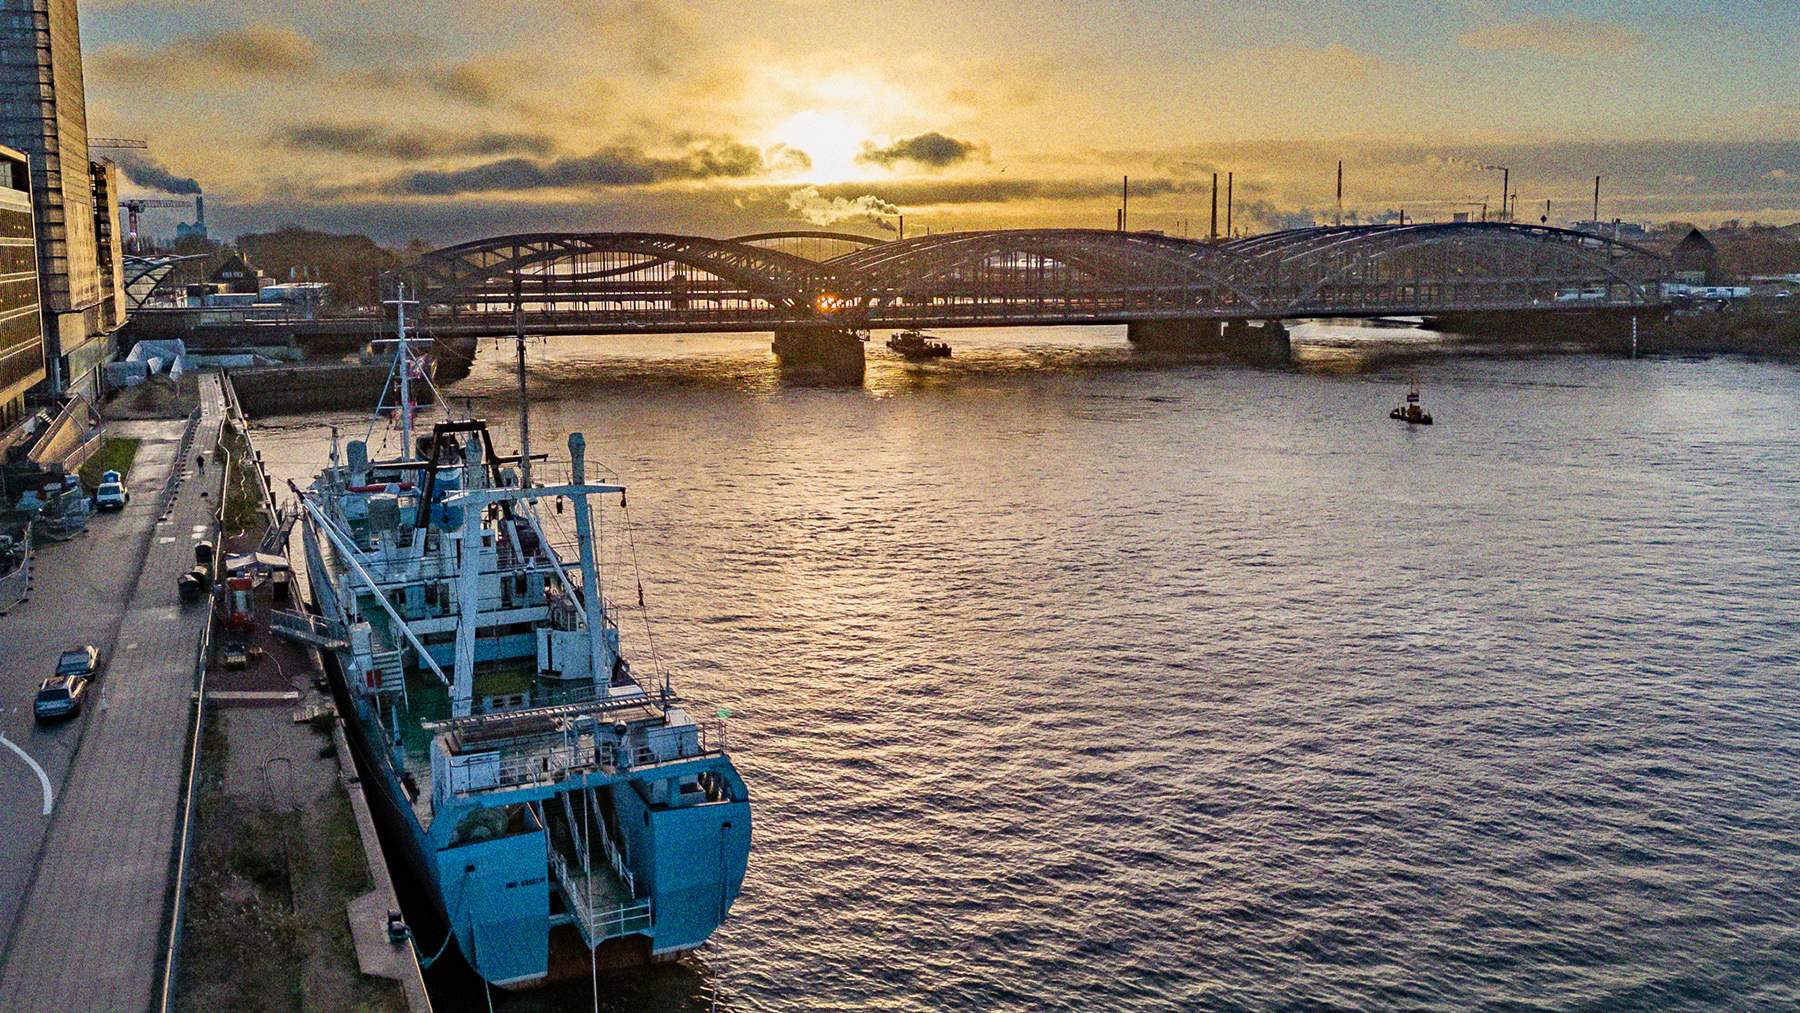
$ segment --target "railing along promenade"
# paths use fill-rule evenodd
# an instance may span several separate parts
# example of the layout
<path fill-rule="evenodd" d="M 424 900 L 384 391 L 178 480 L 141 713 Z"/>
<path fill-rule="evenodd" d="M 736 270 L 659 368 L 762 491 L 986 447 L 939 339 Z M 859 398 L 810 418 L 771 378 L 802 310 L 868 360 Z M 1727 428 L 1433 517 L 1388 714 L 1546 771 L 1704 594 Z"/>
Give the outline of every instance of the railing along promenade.
<path fill-rule="evenodd" d="M 530 234 L 481 240 L 436 251 L 391 277 L 419 301 L 422 330 L 439 335 L 508 334 L 521 325 L 535 333 L 634 333 L 1121 323 L 1162 320 L 1271 320 L 1327 316 L 1433 315 L 1451 313 L 1646 309 L 1662 305 L 1666 261 L 1654 252 L 1599 235 L 1495 222 L 1300 229 L 1214 243 L 1148 233 L 1063 229 L 945 233 L 892 241 L 828 232 L 787 232 L 727 239 L 642 233 Z"/>

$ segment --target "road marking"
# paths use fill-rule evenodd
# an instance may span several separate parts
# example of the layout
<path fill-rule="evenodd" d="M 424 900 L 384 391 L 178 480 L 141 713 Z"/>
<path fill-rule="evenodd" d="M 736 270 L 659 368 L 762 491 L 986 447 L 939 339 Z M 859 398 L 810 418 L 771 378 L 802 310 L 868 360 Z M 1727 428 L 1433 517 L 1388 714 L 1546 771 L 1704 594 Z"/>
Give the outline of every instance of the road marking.
<path fill-rule="evenodd" d="M 46 772 L 34 759 L 19 746 L 8 739 L 0 732 L 0 742 L 19 756 L 29 765 L 36 774 L 41 784 L 44 799 L 42 813 L 47 816 L 52 813 L 53 803 L 53 790 Z"/>

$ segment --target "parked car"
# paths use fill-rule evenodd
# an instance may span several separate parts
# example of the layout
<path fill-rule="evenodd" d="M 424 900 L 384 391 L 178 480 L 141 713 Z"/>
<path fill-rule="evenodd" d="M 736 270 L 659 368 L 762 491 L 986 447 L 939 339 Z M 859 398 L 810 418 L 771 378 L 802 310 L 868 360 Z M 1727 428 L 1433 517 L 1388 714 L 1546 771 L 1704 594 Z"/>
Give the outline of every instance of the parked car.
<path fill-rule="evenodd" d="M 42 681 L 34 701 L 34 717 L 39 720 L 79 714 L 89 686 L 97 673 L 99 658 L 97 649 L 91 645 L 82 645 L 60 652 L 53 675 Z"/>
<path fill-rule="evenodd" d="M 97 509 L 104 510 L 123 509 L 130 499 L 130 493 L 118 471 L 109 470 L 104 472 L 94 497 L 94 504 Z"/>
<path fill-rule="evenodd" d="M 43 680 L 34 700 L 34 717 L 40 721 L 56 717 L 79 715 L 90 681 L 89 677 L 78 675 L 57 675 Z"/>
<path fill-rule="evenodd" d="M 63 651 L 59 656 L 55 670 L 57 676 L 77 675 L 86 678 L 93 678 L 98 666 L 98 653 L 96 648 L 91 645 L 83 645 Z"/>

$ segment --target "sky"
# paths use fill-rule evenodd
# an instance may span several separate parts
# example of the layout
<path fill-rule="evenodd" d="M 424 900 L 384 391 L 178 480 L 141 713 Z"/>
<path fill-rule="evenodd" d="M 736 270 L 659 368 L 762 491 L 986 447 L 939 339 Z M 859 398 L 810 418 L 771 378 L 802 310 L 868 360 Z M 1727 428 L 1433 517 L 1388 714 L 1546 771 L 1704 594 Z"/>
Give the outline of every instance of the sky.
<path fill-rule="evenodd" d="M 1420 2 L 1413 0 L 1018 0 L 1005 4 L 964 0 L 446 0 L 439 2 L 80 0 L 90 136 L 144 138 L 149 148 L 95 151 L 122 164 L 128 196 L 169 197 L 204 191 L 210 233 L 221 238 L 293 225 L 436 247 L 479 238 L 540 231 L 655 231 L 724 237 L 814 227 L 876 235 L 989 228 L 1116 227 L 1123 194 L 1130 228 L 1204 237 L 1213 229 L 1214 174 L 1218 174 L 1219 225 L 1241 233 L 1335 221 L 1449 220 L 1456 212 L 1498 214 L 1505 179 L 1521 220 L 1564 226 L 1593 216 L 1596 175 L 1601 220 L 1800 223 L 1800 28 L 1788 0 L 1619 0 Z M 170 234 L 180 211 L 144 214 L 146 231 Z"/>

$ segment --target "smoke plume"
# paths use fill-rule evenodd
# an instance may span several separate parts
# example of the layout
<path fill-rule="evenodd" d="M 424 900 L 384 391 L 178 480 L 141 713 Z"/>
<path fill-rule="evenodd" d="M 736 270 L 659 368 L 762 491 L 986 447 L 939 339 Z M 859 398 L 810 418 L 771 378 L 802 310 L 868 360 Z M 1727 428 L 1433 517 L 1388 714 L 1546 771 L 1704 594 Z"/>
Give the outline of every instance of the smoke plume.
<path fill-rule="evenodd" d="M 133 151 L 124 151 L 116 161 L 125 177 L 138 186 L 159 190 L 168 193 L 185 195 L 202 193 L 201 187 L 195 179 L 177 177 L 153 159 Z"/>
<path fill-rule="evenodd" d="M 862 218 L 877 221 L 881 215 L 893 216 L 900 213 L 899 208 L 873 195 L 863 195 L 850 200 L 842 197 L 822 198 L 817 187 L 806 187 L 789 193 L 786 203 L 788 207 L 800 217 L 813 224 L 823 226 L 847 219 Z"/>

